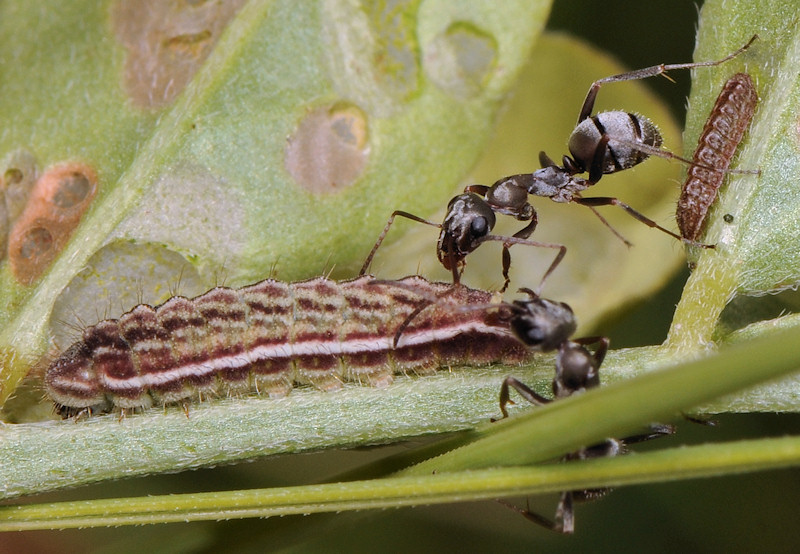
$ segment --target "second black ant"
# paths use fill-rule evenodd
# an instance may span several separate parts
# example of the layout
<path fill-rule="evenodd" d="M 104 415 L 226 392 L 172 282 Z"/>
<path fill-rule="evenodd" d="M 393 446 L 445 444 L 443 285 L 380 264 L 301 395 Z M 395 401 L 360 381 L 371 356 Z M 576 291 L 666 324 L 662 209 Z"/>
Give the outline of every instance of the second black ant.
<path fill-rule="evenodd" d="M 579 114 L 577 125 L 570 136 L 568 146 L 571 156 L 562 156 L 562 166 L 558 166 L 546 153 L 540 151 L 539 160 L 542 168 L 532 173 L 509 176 L 499 180 L 489 189 L 516 186 L 523 188 L 528 194 L 547 198 L 560 203 L 572 202 L 589 207 L 620 239 L 630 246 L 630 242 L 620 235 L 594 208 L 601 206 L 616 205 L 638 220 L 692 246 L 710 248 L 714 246 L 695 242 L 663 227 L 615 197 L 582 197 L 581 192 L 599 182 L 603 175 L 629 169 L 648 159 L 650 155 L 679 160 L 691 166 L 700 166 L 707 170 L 727 172 L 726 168 L 706 167 L 694 160 L 689 160 L 661 148 L 662 138 L 656 126 L 644 116 L 623 111 L 608 111 L 592 115 L 596 98 L 601 86 L 606 83 L 636 80 L 667 74 L 670 70 L 687 69 L 720 65 L 744 52 L 759 37 L 755 34 L 745 45 L 720 60 L 677 64 L 662 64 L 607 77 L 594 82 L 590 88 Z M 588 179 L 577 176 L 587 172 Z"/>
<path fill-rule="evenodd" d="M 608 337 L 589 337 L 570 340 L 577 326 L 572 310 L 567 304 L 544 299 L 527 289 L 520 289 L 529 295 L 528 299 L 515 301 L 508 305 L 511 327 L 516 336 L 531 349 L 544 352 L 556 351 L 556 371 L 552 384 L 553 400 L 544 397 L 514 377 L 507 377 L 502 384 L 500 394 L 500 408 L 504 418 L 509 416 L 505 407 L 510 403 L 510 389 L 514 389 L 525 399 L 535 405 L 543 405 L 559 399 L 600 386 L 599 371 L 609 345 Z M 601 498 L 609 489 L 587 489 L 562 492 L 553 521 L 527 509 L 523 509 L 503 501 L 501 503 L 518 512 L 530 520 L 549 529 L 566 534 L 574 533 L 574 502 Z M 619 455 L 626 453 L 626 445 L 672 434 L 675 429 L 670 425 L 652 424 L 648 433 L 617 439 L 609 438 L 600 443 L 582 448 L 565 456 L 564 461 L 581 460 Z M 593 354 L 585 346 L 597 343 L 597 348 Z"/>

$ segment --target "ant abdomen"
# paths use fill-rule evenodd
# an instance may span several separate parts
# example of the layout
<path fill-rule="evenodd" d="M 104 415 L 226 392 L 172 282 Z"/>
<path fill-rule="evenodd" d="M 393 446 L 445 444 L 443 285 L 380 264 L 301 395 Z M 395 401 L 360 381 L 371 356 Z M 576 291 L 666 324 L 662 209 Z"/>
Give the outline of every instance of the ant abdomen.
<path fill-rule="evenodd" d="M 633 167 L 649 158 L 649 153 L 636 148 L 636 144 L 658 149 L 662 143 L 662 137 L 654 123 L 644 116 L 622 111 L 609 111 L 599 113 L 580 122 L 570 136 L 568 147 L 580 172 L 588 171 L 592 166 L 599 147 L 605 145 L 602 163 L 602 174 L 609 174 Z"/>

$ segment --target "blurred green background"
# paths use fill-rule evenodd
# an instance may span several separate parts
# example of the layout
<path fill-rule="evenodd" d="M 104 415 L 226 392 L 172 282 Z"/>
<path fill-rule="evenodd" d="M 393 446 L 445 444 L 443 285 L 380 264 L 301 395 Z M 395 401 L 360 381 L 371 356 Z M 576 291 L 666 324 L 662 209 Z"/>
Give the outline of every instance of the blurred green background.
<path fill-rule="evenodd" d="M 495 502 L 485 502 L 334 516 L 315 516 L 80 531 L 7 533 L 0 537 L 0 554 L 22 552 L 210 552 L 317 551 L 382 552 L 586 551 L 711 552 L 795 552 L 800 546 L 800 530 L 793 524 L 800 490 L 800 472 L 787 470 L 750 475 L 619 489 L 600 501 L 576 506 L 576 535 L 566 538 L 538 527 Z M 567 0 L 556 2 L 547 28 L 569 32 L 612 54 L 630 68 L 692 59 L 698 1 L 643 2 Z M 318 481 L 379 458 L 421 444 L 417 440 L 411 444 L 353 451 L 329 452 L 263 460 L 248 464 L 103 484 L 25 500 L 40 502 L 59 500 L 290 485 Z M 615 347 L 661 343 L 688 272 L 683 272 L 660 292 L 610 328 L 603 328 Z M 647 448 L 674 444 L 781 435 L 800 429 L 800 415 L 758 415 L 721 415 L 716 428 L 682 422 L 679 436 L 641 446 Z M 656 88 L 682 124 L 690 77 L 685 71 L 672 75 L 677 85 Z M 551 517 L 558 498 L 531 498 L 531 507 Z"/>

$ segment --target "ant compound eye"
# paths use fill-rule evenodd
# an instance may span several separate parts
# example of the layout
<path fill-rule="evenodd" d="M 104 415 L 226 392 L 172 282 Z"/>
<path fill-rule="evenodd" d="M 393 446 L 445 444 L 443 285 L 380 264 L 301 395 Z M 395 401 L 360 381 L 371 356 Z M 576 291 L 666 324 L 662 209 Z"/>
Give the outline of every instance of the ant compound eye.
<path fill-rule="evenodd" d="M 470 228 L 472 236 L 483 236 L 487 234 L 489 230 L 489 225 L 487 220 L 484 216 L 480 216 L 473 219 L 470 223 Z"/>
<path fill-rule="evenodd" d="M 546 335 L 541 328 L 537 327 L 532 327 L 527 330 L 526 336 L 527 338 L 527 343 L 530 345 L 537 345 L 542 343 L 546 339 Z"/>
<path fill-rule="evenodd" d="M 534 318 L 528 317 L 519 317 L 511 321 L 511 326 L 514 333 L 521 341 L 529 347 L 534 348 L 540 347 L 547 339 L 547 332 L 543 328 Z"/>

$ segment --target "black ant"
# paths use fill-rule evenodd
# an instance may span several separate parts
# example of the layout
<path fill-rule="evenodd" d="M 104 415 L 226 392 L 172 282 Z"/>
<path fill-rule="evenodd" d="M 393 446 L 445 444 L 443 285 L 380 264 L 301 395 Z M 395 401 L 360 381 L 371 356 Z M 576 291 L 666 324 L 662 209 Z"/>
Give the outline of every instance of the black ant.
<path fill-rule="evenodd" d="M 556 351 L 556 372 L 552 385 L 554 399 L 562 398 L 600 386 L 599 368 L 603 361 L 609 345 L 608 337 L 588 337 L 573 340 L 569 338 L 576 329 L 576 322 L 571 308 L 566 304 L 541 298 L 528 289 L 520 289 L 529 295 L 528 299 L 514 301 L 510 306 L 511 327 L 516 336 L 531 349 L 544 352 Z M 604 496 L 610 489 L 589 489 L 562 492 L 553 521 L 531 511 L 499 501 L 532 521 L 549 529 L 566 534 L 574 533 L 574 502 L 594 499 Z M 675 429 L 670 425 L 652 424 L 649 433 L 618 439 L 609 438 L 602 442 L 565 455 L 564 461 L 581 460 L 619 455 L 626 453 L 626 445 L 672 434 Z M 521 396 L 534 405 L 543 405 L 553 401 L 542 396 L 515 378 L 509 376 L 502 383 L 500 394 L 500 408 L 504 418 L 508 417 L 506 406 L 511 402 L 509 389 L 514 388 Z M 597 350 L 593 354 L 584 346 L 598 343 Z"/>
<path fill-rule="evenodd" d="M 400 210 L 393 212 L 364 263 L 359 275 L 366 274 L 373 258 L 388 232 L 397 215 L 441 229 L 437 245 L 437 257 L 445 268 L 452 271 L 453 284 L 459 283 L 466 257 L 486 241 L 498 241 L 503 243 L 502 260 L 502 273 L 505 281 L 499 292 L 504 292 L 510 283 L 509 272 L 511 260 L 509 249 L 511 245 L 516 244 L 558 249 L 558 253 L 540 281 L 539 290 L 567 253 L 565 245 L 528 240 L 538 224 L 537 214 L 528 201 L 528 192 L 514 184 L 505 185 L 497 184 L 491 188 L 481 185 L 470 185 L 465 188 L 465 192 L 451 199 L 443 223 L 439 224 Z M 496 221 L 495 213 L 510 215 L 521 221 L 529 221 L 528 225 L 511 236 L 491 235 Z"/>
<path fill-rule="evenodd" d="M 627 245 L 632 245 L 611 227 L 595 207 L 616 204 L 637 219 L 691 245 L 710 248 L 714 246 L 696 243 L 666 229 L 616 198 L 606 197 L 583 198 L 580 193 L 600 180 L 603 175 L 631 168 L 653 155 L 677 159 L 692 165 L 697 163 L 660 149 L 662 138 L 654 124 L 643 116 L 617 111 L 604 112 L 591 116 L 598 91 L 604 83 L 641 79 L 664 74 L 672 70 L 718 65 L 745 51 L 758 36 L 754 35 L 749 42 L 735 52 L 718 61 L 659 65 L 608 77 L 594 82 L 590 88 L 579 115 L 578 123 L 569 140 L 570 157 L 564 156 L 561 168 L 542 151 L 539 156 L 542 168 L 530 174 L 513 175 L 499 180 L 489 187 L 482 185 L 468 185 L 463 193 L 450 200 L 444 221 L 439 224 L 401 210 L 393 212 L 363 265 L 360 274 L 366 274 L 373 258 L 397 215 L 441 229 L 437 245 L 437 257 L 446 269 L 451 269 L 454 283 L 458 284 L 466 256 L 487 240 L 503 242 L 502 263 L 504 282 L 500 292 L 504 292 L 509 285 L 510 245 L 519 244 L 560 249 L 541 280 L 539 290 L 566 254 L 566 246 L 528 240 L 538 224 L 537 214 L 528 200 L 528 195 L 547 197 L 556 202 L 573 202 L 587 206 Z M 512 236 L 490 235 L 496 221 L 495 213 L 510 215 L 529 224 Z M 576 175 L 589 171 L 588 180 Z"/>
<path fill-rule="evenodd" d="M 642 79 L 660 75 L 666 75 L 668 71 L 720 65 L 744 52 L 759 36 L 755 34 L 745 45 L 722 59 L 714 61 L 677 64 L 662 64 L 600 79 L 592 84 L 579 114 L 577 125 L 569 138 L 568 145 L 571 156 L 563 156 L 562 166 L 558 166 L 546 153 L 540 151 L 539 160 L 542 168 L 532 173 L 515 175 L 501 179 L 489 188 L 489 192 L 495 188 L 522 187 L 528 194 L 549 198 L 556 202 L 572 202 L 589 207 L 620 239 L 630 246 L 630 242 L 616 232 L 595 209 L 599 206 L 614 205 L 619 206 L 638 220 L 692 246 L 710 248 L 714 246 L 694 242 L 659 225 L 655 222 L 614 197 L 582 197 L 581 192 L 597 183 L 605 175 L 632 168 L 652 155 L 679 160 L 691 166 L 699 166 L 707 170 L 724 172 L 728 169 L 707 167 L 694 160 L 688 160 L 661 148 L 662 138 L 656 126 L 646 117 L 622 111 L 609 111 L 591 115 L 600 86 L 607 83 Z M 576 176 L 588 172 L 588 179 Z"/>

